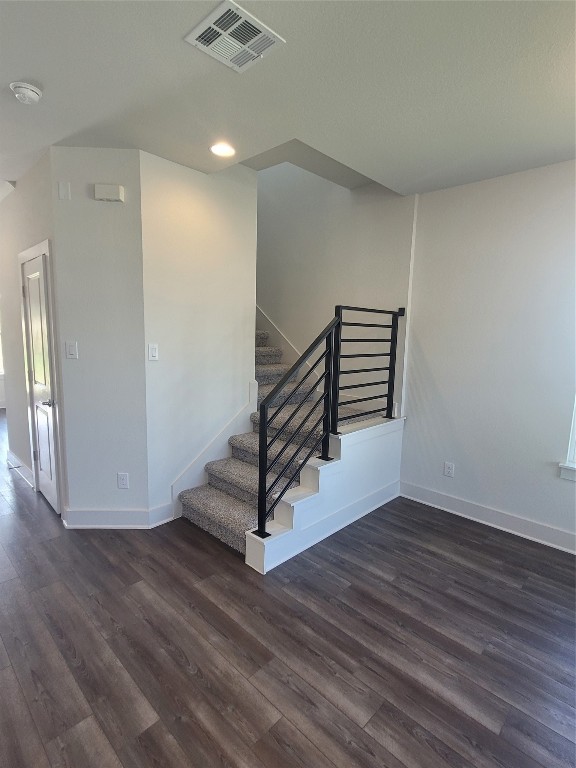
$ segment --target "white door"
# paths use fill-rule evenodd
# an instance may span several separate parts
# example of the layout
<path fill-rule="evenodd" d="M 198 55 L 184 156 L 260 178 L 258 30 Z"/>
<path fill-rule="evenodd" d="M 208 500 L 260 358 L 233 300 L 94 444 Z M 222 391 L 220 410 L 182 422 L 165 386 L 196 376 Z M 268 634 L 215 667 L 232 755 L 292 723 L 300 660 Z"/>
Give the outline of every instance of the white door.
<path fill-rule="evenodd" d="M 30 392 L 32 440 L 35 462 L 35 473 L 38 489 L 54 509 L 58 511 L 58 497 L 54 429 L 54 405 L 53 378 L 51 368 L 51 331 L 48 302 L 46 254 L 41 254 L 22 263 L 22 272 L 27 351 L 28 373 Z"/>

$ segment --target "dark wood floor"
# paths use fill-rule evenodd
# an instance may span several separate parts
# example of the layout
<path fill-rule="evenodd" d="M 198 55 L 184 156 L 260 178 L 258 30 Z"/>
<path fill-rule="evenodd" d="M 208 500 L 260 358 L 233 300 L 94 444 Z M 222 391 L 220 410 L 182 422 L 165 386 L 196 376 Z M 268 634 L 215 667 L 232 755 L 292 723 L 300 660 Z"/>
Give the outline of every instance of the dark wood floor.
<path fill-rule="evenodd" d="M 152 531 L 66 531 L 46 504 L 14 472 L 3 469 L 3 420 L 0 416 L 0 767 L 5 768 L 358 768 L 564 768 L 574 767 L 574 560 L 570 556 L 405 500 L 394 501 L 263 578 L 221 545 L 182 519 Z"/>

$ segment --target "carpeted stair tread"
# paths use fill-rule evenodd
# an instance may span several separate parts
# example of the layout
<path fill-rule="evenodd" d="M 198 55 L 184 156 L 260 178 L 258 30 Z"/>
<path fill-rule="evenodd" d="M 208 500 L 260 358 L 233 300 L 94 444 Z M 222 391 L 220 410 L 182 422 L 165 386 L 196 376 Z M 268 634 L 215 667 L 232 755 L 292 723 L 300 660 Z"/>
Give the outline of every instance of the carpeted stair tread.
<path fill-rule="evenodd" d="M 268 332 L 257 330 L 255 334 L 255 338 L 256 346 L 257 347 L 267 346 L 269 336 Z"/>
<path fill-rule="evenodd" d="M 232 456 L 243 462 L 258 466 L 259 452 L 259 437 L 255 431 L 232 436 L 228 441 L 232 448 Z M 287 449 L 278 462 L 275 468 L 278 472 L 286 467 L 293 455 L 296 445 L 291 445 Z M 279 438 L 270 448 L 268 452 L 269 461 L 274 460 L 281 450 L 285 447 L 286 443 Z M 290 464 L 289 470 L 290 474 L 297 468 L 296 460 Z M 307 452 L 301 451 L 300 458 L 304 458 Z"/>
<path fill-rule="evenodd" d="M 291 394 L 295 386 L 296 382 L 294 381 L 287 384 L 281 391 L 274 400 L 272 405 L 282 402 L 283 398 L 289 395 L 288 403 L 299 403 L 314 395 L 314 391 L 311 396 L 309 392 L 312 385 L 309 381 L 305 382 L 297 391 Z M 258 386 L 258 406 L 272 391 L 276 384 L 263 384 Z"/>
<path fill-rule="evenodd" d="M 289 435 L 293 434 L 304 420 L 314 405 L 314 400 L 309 403 L 305 403 L 284 431 L 283 436 L 286 439 Z M 347 420 L 345 424 L 363 420 L 368 417 L 363 416 L 362 413 L 349 407 L 344 406 L 339 409 L 340 417 L 349 416 L 357 416 L 355 418 Z M 310 418 L 299 434 L 299 440 L 303 439 L 304 433 L 309 432 L 314 423 L 319 419 L 322 412 L 322 406 L 318 405 L 315 412 Z M 288 405 L 283 408 L 277 420 L 277 424 L 282 424 L 298 407 L 298 405 Z M 259 427 L 259 412 L 254 412 L 250 417 L 253 424 L 254 431 L 257 432 Z M 322 430 L 322 423 L 314 431 L 315 436 L 320 437 Z M 268 435 L 275 435 L 274 422 L 269 426 Z"/>
<path fill-rule="evenodd" d="M 249 504 L 257 504 L 258 496 L 258 468 L 251 464 L 232 457 L 225 459 L 217 460 L 208 463 L 205 468 L 209 478 L 209 484 Z M 276 478 L 269 476 L 269 484 Z"/>
<path fill-rule="evenodd" d="M 280 348 L 267 346 L 260 346 L 255 348 L 255 361 L 256 365 L 268 365 L 278 363 L 280 363 L 282 356 L 282 351 Z"/>
<path fill-rule="evenodd" d="M 241 553 L 245 553 L 245 532 L 257 528 L 257 510 L 255 506 L 246 503 L 225 493 L 210 485 L 203 485 L 180 493 L 179 498 L 182 504 L 182 515 L 201 528 Z"/>
<path fill-rule="evenodd" d="M 255 365 L 255 377 L 258 383 L 263 385 L 268 384 L 277 384 L 289 370 L 290 366 L 282 364 L 272 364 L 268 365 L 260 364 Z"/>
<path fill-rule="evenodd" d="M 258 484 L 259 480 L 258 467 L 233 457 L 214 461 L 208 463 L 205 468 L 209 478 L 209 484 L 249 504 L 257 505 L 258 499 Z M 277 474 L 270 471 L 267 478 L 268 487 L 276 480 Z"/>

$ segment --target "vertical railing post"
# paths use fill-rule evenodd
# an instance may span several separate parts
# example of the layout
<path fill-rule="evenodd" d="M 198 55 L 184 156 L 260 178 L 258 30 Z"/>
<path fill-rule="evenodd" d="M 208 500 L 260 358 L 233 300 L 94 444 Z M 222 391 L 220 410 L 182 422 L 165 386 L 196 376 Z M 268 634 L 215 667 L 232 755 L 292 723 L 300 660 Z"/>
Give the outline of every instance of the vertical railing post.
<path fill-rule="evenodd" d="M 401 308 L 392 315 L 392 323 L 390 347 L 389 368 L 389 373 L 386 399 L 386 418 L 391 419 L 393 416 L 393 405 L 396 359 L 397 342 L 398 332 L 398 325 L 399 317 L 405 314 L 404 308 Z"/>
<path fill-rule="evenodd" d="M 330 438 L 332 411 L 331 406 L 333 387 L 332 388 L 333 367 L 334 328 L 332 329 L 326 338 L 325 375 L 324 379 L 323 426 L 322 452 L 320 458 L 324 460 L 330 460 Z"/>
<path fill-rule="evenodd" d="M 266 531 L 267 507 L 267 489 L 266 484 L 268 461 L 267 438 L 268 407 L 261 403 L 259 411 L 260 412 L 259 429 L 259 466 L 258 505 L 258 526 L 255 532 L 259 537 L 264 538 L 269 535 Z"/>
<path fill-rule="evenodd" d="M 335 435 L 338 434 L 339 402 L 340 359 L 341 349 L 342 325 L 342 317 L 343 313 L 341 304 L 335 307 L 335 315 L 338 320 L 333 332 L 332 367 L 332 382 L 330 432 Z"/>

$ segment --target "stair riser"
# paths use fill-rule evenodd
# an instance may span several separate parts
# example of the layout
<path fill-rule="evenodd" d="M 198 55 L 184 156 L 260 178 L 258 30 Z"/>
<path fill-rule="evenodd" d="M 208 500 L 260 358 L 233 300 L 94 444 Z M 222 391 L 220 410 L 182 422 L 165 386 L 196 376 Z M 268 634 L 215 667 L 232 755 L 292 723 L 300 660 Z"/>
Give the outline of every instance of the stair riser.
<path fill-rule="evenodd" d="M 311 448 L 320 437 L 321 433 L 320 428 L 317 428 L 314 434 L 309 437 L 304 443 L 305 446 Z M 282 432 L 281 439 L 286 440 L 296 431 L 298 424 L 293 425 L 291 424 Z M 258 433 L 259 429 L 259 418 L 255 421 L 253 421 L 253 431 Z M 269 438 L 275 436 L 278 431 L 271 427 L 268 430 L 268 434 Z M 305 427 L 296 439 L 298 442 L 302 442 L 306 427 Z M 320 452 L 320 445 L 317 450 Z M 315 422 L 311 419 L 312 424 Z"/>
<path fill-rule="evenodd" d="M 256 347 L 263 347 L 268 346 L 268 340 L 269 336 L 267 332 L 257 331 L 255 337 L 255 343 Z"/>
<path fill-rule="evenodd" d="M 255 354 L 255 361 L 256 365 L 267 365 L 280 364 L 282 356 L 282 352 L 279 350 L 272 352 L 267 351 L 265 352 L 260 350 L 260 348 L 256 347 Z"/>
<path fill-rule="evenodd" d="M 232 456 L 238 459 L 254 466 L 258 466 L 258 454 L 243 450 L 233 446 L 232 449 Z M 285 468 L 292 455 L 289 447 L 286 453 L 274 467 L 274 472 L 279 473 L 282 469 L 282 475 L 287 476 L 293 472 L 296 467 L 296 463 L 295 462 L 290 465 L 288 475 L 286 475 Z M 299 475 L 297 475 L 295 479 L 296 484 L 300 482 Z"/>
<path fill-rule="evenodd" d="M 286 401 L 289 404 L 298 404 L 306 400 L 310 396 L 306 390 L 305 384 L 302 388 L 294 393 L 285 401 L 283 401 L 283 397 L 291 390 L 284 390 L 282 394 L 272 403 L 270 407 L 274 407 L 275 404 L 279 404 Z M 258 406 L 260 404 L 266 395 L 267 394 L 258 392 Z"/>
<path fill-rule="evenodd" d="M 240 500 L 257 507 L 258 499 L 257 493 L 253 493 L 246 489 L 241 488 L 211 473 L 208 473 L 209 480 L 209 484 L 218 489 Z"/>
<path fill-rule="evenodd" d="M 183 517 L 187 518 L 192 523 L 210 534 L 242 554 L 245 554 L 245 535 L 240 534 L 214 522 L 211 518 L 200 511 L 189 505 L 183 505 L 182 512 Z"/>
<path fill-rule="evenodd" d="M 256 369 L 255 377 L 258 383 L 262 385 L 271 384 L 276 384 L 282 379 L 285 374 L 283 373 L 277 373 L 266 370 L 266 365 Z"/>

